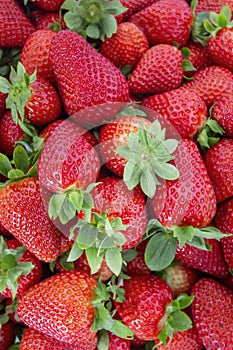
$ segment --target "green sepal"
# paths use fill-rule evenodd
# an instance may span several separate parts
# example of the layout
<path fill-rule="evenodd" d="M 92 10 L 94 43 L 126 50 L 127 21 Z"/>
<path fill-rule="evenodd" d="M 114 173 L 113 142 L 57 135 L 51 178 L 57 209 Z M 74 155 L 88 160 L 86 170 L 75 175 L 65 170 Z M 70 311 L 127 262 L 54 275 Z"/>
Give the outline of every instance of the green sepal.
<path fill-rule="evenodd" d="M 97 349 L 100 350 L 108 350 L 109 348 L 109 336 L 107 331 L 105 330 L 100 330 L 98 334 L 98 338 Z"/>
<path fill-rule="evenodd" d="M 15 69 L 17 65 L 20 58 L 21 50 L 22 49 L 16 48 L 3 48 L 5 49 L 0 49 L 0 76 L 8 79 L 10 73 L 11 67 L 12 65 Z"/>
<path fill-rule="evenodd" d="M 23 171 L 19 169 L 13 169 L 9 171 L 7 175 L 7 177 L 11 180 L 13 180 L 22 179 L 25 175 Z"/>
<path fill-rule="evenodd" d="M 197 141 L 199 144 L 202 151 L 205 151 L 211 147 L 219 141 L 221 136 L 225 133 L 224 129 L 221 127 L 217 121 L 210 118 L 209 117 L 198 136 Z"/>
<path fill-rule="evenodd" d="M 27 153 L 25 149 L 22 145 L 16 145 L 16 146 L 13 153 L 13 159 L 15 167 L 20 170 L 24 173 L 26 172 L 29 166 L 29 158 Z"/>
<path fill-rule="evenodd" d="M 68 257 L 66 261 L 68 262 L 72 262 L 77 260 L 83 253 L 84 251 L 78 247 L 78 245 L 76 241 L 75 241 L 69 253 Z"/>
<path fill-rule="evenodd" d="M 117 248 L 108 248 L 106 251 L 105 256 L 106 262 L 111 271 L 118 277 L 122 269 L 122 265 L 123 261 L 121 251 L 121 249 Z"/>
<path fill-rule="evenodd" d="M 91 269 L 91 274 L 94 274 L 98 272 L 100 268 L 101 264 L 103 260 L 103 254 L 99 254 L 99 252 L 97 248 L 95 247 L 91 247 L 85 250 L 88 263 Z"/>
<path fill-rule="evenodd" d="M 20 343 L 17 343 L 13 344 L 10 348 L 9 346 L 8 350 L 19 350 L 20 348 Z"/>
<path fill-rule="evenodd" d="M 12 166 L 10 161 L 6 155 L 2 153 L 0 153 L 0 172 L 3 176 L 7 177 L 9 171 L 12 170 Z"/>
<path fill-rule="evenodd" d="M 0 317 L 0 328 L 1 330 L 1 326 L 5 324 L 9 321 L 9 316 L 6 314 L 1 314 Z"/>

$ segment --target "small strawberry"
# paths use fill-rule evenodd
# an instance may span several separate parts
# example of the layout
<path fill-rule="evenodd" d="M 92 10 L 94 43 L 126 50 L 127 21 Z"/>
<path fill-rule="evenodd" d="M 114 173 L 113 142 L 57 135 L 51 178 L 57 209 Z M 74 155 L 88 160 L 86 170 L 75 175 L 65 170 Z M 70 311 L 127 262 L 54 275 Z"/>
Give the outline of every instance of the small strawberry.
<path fill-rule="evenodd" d="M 220 97 L 215 103 L 211 111 L 211 118 L 217 121 L 219 125 L 223 128 L 224 132 L 224 137 L 228 138 L 233 138 L 233 104 L 232 99 L 233 101 L 233 95 L 231 94 L 227 94 L 227 95 Z"/>
<path fill-rule="evenodd" d="M 181 83 L 183 78 L 182 59 L 182 53 L 174 46 L 169 45 L 165 44 L 160 44 L 152 47 L 146 51 L 137 65 L 130 76 L 128 83 L 129 83 L 130 92 L 133 94 L 152 94 L 161 93 L 170 90 L 175 89 L 179 87 Z"/>
<path fill-rule="evenodd" d="M 199 338 L 206 349 L 216 350 L 219 349 L 229 349 L 232 347 L 233 339 L 232 335 L 233 319 L 233 312 L 232 308 L 233 300 L 233 292 L 218 282 L 210 278 L 201 278 L 195 285 L 192 290 L 192 294 L 195 298 L 191 307 L 192 309 L 193 321 L 198 333 Z"/>
<path fill-rule="evenodd" d="M 1 48 L 8 47 L 22 47 L 29 36 L 31 34 L 35 31 L 35 29 L 30 20 L 26 15 L 23 10 L 18 3 L 14 0 L 4 0 L 6 1 L 1 1 L 0 6 L 0 33 L 1 31 L 0 46 Z"/>
<path fill-rule="evenodd" d="M 208 114 L 206 105 L 200 96 L 194 91 L 187 91 L 182 88 L 178 88 L 161 94 L 154 95 L 144 99 L 142 102 L 142 105 L 153 110 L 157 113 L 162 117 L 167 118 L 177 131 L 182 138 L 189 138 L 193 139 L 198 132 L 202 129 L 204 123 L 207 119 Z M 151 116 L 154 117 L 155 115 Z"/>
<path fill-rule="evenodd" d="M 205 164 L 208 172 L 213 184 L 216 196 L 217 202 L 221 202 L 233 196 L 233 140 L 231 139 L 223 138 L 216 144 L 206 151 L 204 158 Z"/>
<path fill-rule="evenodd" d="M 66 112 L 70 116 L 82 109 L 91 106 L 111 102 L 126 102 L 129 98 L 129 92 L 127 83 L 125 78 L 119 70 L 104 57 L 100 54 L 80 35 L 69 30 L 65 30 L 58 33 L 52 40 L 50 50 L 50 58 L 59 90 Z M 75 120 L 82 125 L 85 120 L 82 115 L 81 120 Z M 102 121 L 102 114 L 100 122 L 97 115 L 97 124 Z M 96 124 L 94 119 L 94 126 Z M 91 122 L 93 126 L 93 120 Z"/>
<path fill-rule="evenodd" d="M 15 334 L 15 330 L 14 325 L 10 322 L 8 322 L 1 325 L 0 326 L 0 346 L 1 350 L 7 350 L 14 344 L 16 336 Z"/>
<path fill-rule="evenodd" d="M 192 13 L 190 8 L 188 4 L 183 0 L 162 0 L 156 2 L 130 17 L 129 21 L 137 25 L 144 33 L 148 39 L 151 45 L 164 44 L 170 44 L 170 46 L 174 42 L 178 43 L 180 47 L 185 45 L 189 37 L 191 27 L 192 19 Z"/>
<path fill-rule="evenodd" d="M 25 249 L 17 240 L 13 239 L 6 241 L 6 243 L 2 237 L 0 238 L 1 246 L 0 262 L 1 268 L 1 274 L 2 282 L 0 290 L 2 295 L 8 298 L 12 298 L 19 297 L 26 290 L 31 286 L 35 284 L 40 280 L 42 271 L 42 267 L 40 261 L 30 252 Z"/>
<path fill-rule="evenodd" d="M 100 49 L 100 53 L 111 61 L 115 65 L 118 67 L 127 65 L 136 66 L 145 51 L 149 49 L 148 41 L 144 34 L 135 24 L 128 22 L 123 22 L 118 25 L 117 33 L 110 38 L 106 38 L 104 42 L 101 45 Z"/>

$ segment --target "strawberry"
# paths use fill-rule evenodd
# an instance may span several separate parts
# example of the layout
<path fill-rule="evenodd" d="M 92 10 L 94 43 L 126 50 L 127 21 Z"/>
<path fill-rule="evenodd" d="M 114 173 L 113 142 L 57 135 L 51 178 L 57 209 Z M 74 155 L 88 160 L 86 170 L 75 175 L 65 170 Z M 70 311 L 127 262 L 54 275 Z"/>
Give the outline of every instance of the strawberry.
<path fill-rule="evenodd" d="M 233 111 L 232 94 L 227 94 L 227 95 L 220 97 L 215 103 L 211 111 L 211 118 L 217 121 L 220 126 L 224 129 L 224 137 L 228 138 L 233 138 Z"/>
<path fill-rule="evenodd" d="M 109 333 L 109 345 L 108 350 L 130 350 L 130 341 L 125 339 L 123 339 L 119 337 L 112 333 Z"/>
<path fill-rule="evenodd" d="M 100 53 L 111 61 L 115 65 L 118 67 L 128 65 L 134 66 L 138 63 L 142 56 L 144 52 L 148 50 L 149 46 L 148 41 L 144 34 L 135 24 L 128 22 L 123 22 L 118 25 L 117 33 L 110 38 L 106 38 L 104 42 L 101 45 L 100 49 Z"/>
<path fill-rule="evenodd" d="M 1 325 L 0 330 L 0 346 L 1 350 L 8 350 L 11 345 L 13 345 L 15 341 L 15 330 L 13 324 L 10 322 L 8 322 Z"/>
<path fill-rule="evenodd" d="M 69 30 L 65 30 L 58 33 L 52 40 L 50 50 L 50 58 L 61 97 L 66 111 L 69 117 L 83 108 L 108 102 L 123 102 L 128 101 L 129 97 L 128 86 L 125 78 L 119 70 L 111 63 L 94 49 L 90 45 L 82 36 Z M 83 116 L 82 119 L 76 121 L 83 125 Z"/>
<path fill-rule="evenodd" d="M 208 114 L 206 106 L 202 98 L 193 91 L 187 91 L 182 88 L 178 88 L 178 89 L 151 96 L 146 98 L 142 101 L 142 105 L 153 110 L 157 113 L 162 117 L 167 118 L 177 131 L 182 138 L 194 138 L 195 136 L 203 126 L 207 118 Z"/>
<path fill-rule="evenodd" d="M 1 265 L 2 277 L 3 281 L 1 287 L 1 294 L 8 298 L 12 298 L 19 297 L 26 290 L 31 286 L 35 284 L 40 280 L 42 272 L 42 267 L 40 261 L 30 252 L 25 249 L 17 240 L 13 239 L 9 240 L 6 242 L 1 237 Z M 6 252 L 7 248 L 9 251 Z"/>
<path fill-rule="evenodd" d="M 216 195 L 217 202 L 221 202 L 233 196 L 233 140 L 231 139 L 223 138 L 216 144 L 206 151 L 204 158 L 205 164 L 208 172 L 213 184 Z"/>
<path fill-rule="evenodd" d="M 124 281 L 123 287 L 125 291 L 124 297 L 124 301 L 120 303 L 114 300 L 114 303 L 120 316 L 125 324 L 134 331 L 135 336 L 143 340 L 154 340 L 159 336 L 165 344 L 167 336 L 166 333 L 161 336 L 161 332 L 163 328 L 168 326 L 171 331 L 170 336 L 172 338 L 173 331 L 173 327 L 176 323 L 177 328 L 181 328 L 175 321 L 172 325 L 171 319 L 175 319 L 179 315 L 184 322 L 184 328 L 182 330 L 191 328 L 190 320 L 184 312 L 180 311 L 183 307 L 177 299 L 178 308 L 176 311 L 173 309 L 174 305 L 173 301 L 172 292 L 168 285 L 159 277 L 155 275 L 136 275 L 138 276 L 133 276 L 129 279 Z M 192 299 L 184 295 L 185 303 L 190 304 Z M 171 312 L 169 316 L 169 307 Z"/>
<path fill-rule="evenodd" d="M 1 1 L 0 6 L 0 33 L 1 31 L 0 46 L 1 48 L 6 47 L 22 47 L 29 35 L 33 33 L 35 29 L 30 20 L 26 15 L 23 10 L 17 2 L 13 0 L 4 0 L 6 1 Z"/>
<path fill-rule="evenodd" d="M 182 56 L 181 52 L 175 47 L 170 45 L 164 44 L 161 44 L 154 46 L 147 51 L 146 51 L 137 65 L 130 76 L 128 83 L 129 83 L 130 92 L 133 94 L 152 94 L 161 93 L 170 90 L 175 89 L 179 87 L 182 81 L 183 76 L 182 63 Z"/>
<path fill-rule="evenodd" d="M 215 223 L 218 228 L 224 233 L 229 233 L 233 234 L 233 202 L 232 197 L 224 202 L 219 204 L 217 212 L 215 218 Z M 222 247 L 222 248 L 225 260 L 230 268 L 233 269 L 233 253 L 232 255 L 233 249 L 233 236 L 223 238 L 222 243 L 221 241 Z"/>
<path fill-rule="evenodd" d="M 220 13 L 222 6 L 227 5 L 233 10 L 233 1 L 231 0 L 217 0 L 213 1 L 211 0 L 199 0 L 196 5 L 195 9 L 195 13 L 197 14 L 201 12 L 213 12 Z"/>
<path fill-rule="evenodd" d="M 50 30 L 38 30 L 32 34 L 27 40 L 24 45 L 21 54 L 20 61 L 24 66 L 28 75 L 32 75 L 36 68 L 37 73 L 37 77 L 41 77 L 47 80 L 52 83 L 55 82 L 55 79 L 49 58 L 50 45 L 52 38 L 56 35 L 56 31 Z"/>
<path fill-rule="evenodd" d="M 233 292 L 218 282 L 210 278 L 201 278 L 195 285 L 192 290 L 192 294 L 194 297 L 192 308 L 193 321 L 198 333 L 199 338 L 206 349 L 216 350 L 219 349 L 230 349 L 233 343 L 232 332 L 231 332 L 233 325 L 233 312 L 232 308 L 233 298 Z"/>
<path fill-rule="evenodd" d="M 4 115 L 6 108 L 6 101 L 5 103 L 7 95 L 2 93 L 1 91 L 0 93 L 0 118 Z"/>
<path fill-rule="evenodd" d="M 185 88 L 193 90 L 201 97 L 202 97 L 208 107 L 214 104 L 218 98 L 226 94 L 233 89 L 233 76 L 232 72 L 227 69 L 223 67 L 213 65 L 213 66 L 206 67 L 201 69 L 193 75 L 193 80 L 186 82 L 184 85 Z"/>
<path fill-rule="evenodd" d="M 84 340 L 84 342 L 77 345 L 68 344 L 62 341 L 59 341 L 51 337 L 32 328 L 28 327 L 23 334 L 23 336 L 20 342 L 20 350 L 26 350 L 30 349 L 37 350 L 65 350 L 63 349 L 70 350 L 79 350 L 88 349 L 88 343 L 86 344 Z"/>
<path fill-rule="evenodd" d="M 8 238 L 12 238 L 12 237 L 11 233 L 7 230 L 5 228 L 1 223 L 0 221 L 0 235 L 1 235 Z"/>
<path fill-rule="evenodd" d="M 12 156 L 16 142 L 24 138 L 24 132 L 20 127 L 20 126 L 15 123 L 12 118 L 12 115 L 11 111 L 7 111 L 0 120 L 0 152 L 5 154 L 8 156 Z"/>
<path fill-rule="evenodd" d="M 119 0 L 124 7 L 128 9 L 123 13 L 121 15 L 117 16 L 117 22 L 119 23 L 126 20 L 134 13 L 136 13 L 140 11 L 153 3 L 157 1 L 158 0 Z"/>
<path fill-rule="evenodd" d="M 62 4 L 63 4 L 64 0 L 30 0 L 28 1 L 34 4 L 34 5 L 40 9 L 48 12 L 49 11 L 59 11 Z"/>
<path fill-rule="evenodd" d="M 144 33 L 148 39 L 151 45 L 164 44 L 170 44 L 170 46 L 174 42 L 178 43 L 180 47 L 185 45 L 189 37 L 191 27 L 192 19 L 192 13 L 190 8 L 188 4 L 183 0 L 162 0 L 156 2 L 130 17 L 129 21 L 137 25 Z"/>
<path fill-rule="evenodd" d="M 135 275 L 140 274 L 144 275 L 151 274 L 151 271 L 147 266 L 145 262 L 144 256 L 146 247 L 148 241 L 147 240 L 143 240 L 135 247 L 137 254 L 137 256 L 133 259 L 127 262 L 127 264 L 126 273 L 129 275 Z"/>
<path fill-rule="evenodd" d="M 36 178 L 26 178 L 15 182 L 10 183 L 0 190 L 0 220 L 4 227 L 12 233 L 15 237 L 22 244 L 40 260 L 49 262 L 57 258 L 60 252 L 60 233 L 53 225 L 49 219 L 44 207 L 41 196 L 39 183 Z"/>
<path fill-rule="evenodd" d="M 203 68 L 207 67 L 211 65 L 211 61 L 209 57 L 207 48 L 200 44 L 201 43 L 194 42 L 191 40 L 189 40 L 184 46 L 190 50 L 190 54 L 188 58 L 188 59 L 192 64 L 197 71 L 198 71 L 202 68 Z M 190 77 L 194 75 L 195 71 L 186 71 L 185 74 L 188 77 Z"/>
<path fill-rule="evenodd" d="M 34 20 L 36 29 L 39 30 L 47 30 L 52 28 L 56 30 L 66 29 L 66 24 L 65 24 L 63 16 L 60 16 L 59 12 L 57 11 L 49 12 L 45 12 L 38 10 L 34 10 L 36 11 L 32 11 L 32 15 Z"/>
<path fill-rule="evenodd" d="M 157 345 L 157 350 L 202 350 L 203 348 L 201 340 L 199 339 L 197 331 L 194 326 L 192 328 L 183 332 L 175 332 L 173 337 L 171 341 L 165 348 L 163 344 L 158 346 Z"/>

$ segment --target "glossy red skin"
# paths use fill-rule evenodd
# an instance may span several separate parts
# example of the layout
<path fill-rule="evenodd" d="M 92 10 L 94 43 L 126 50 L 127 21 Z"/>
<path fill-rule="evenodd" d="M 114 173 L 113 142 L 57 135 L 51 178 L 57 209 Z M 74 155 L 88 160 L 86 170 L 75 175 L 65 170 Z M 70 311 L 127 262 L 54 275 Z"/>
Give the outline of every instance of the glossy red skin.
<path fill-rule="evenodd" d="M 128 280 L 124 280 L 125 300 L 121 303 L 114 301 L 114 303 L 121 318 L 126 325 L 132 329 L 136 337 L 143 340 L 154 340 L 161 331 L 166 320 L 164 317 L 166 308 L 172 301 L 172 292 L 168 285 L 159 277 L 155 275 L 136 275 L 138 276 L 133 276 Z"/>
<path fill-rule="evenodd" d="M 126 273 L 129 275 L 140 275 L 140 274 L 144 275 L 151 274 L 152 272 L 147 266 L 145 262 L 144 256 L 147 243 L 148 243 L 148 240 L 144 240 L 138 244 L 136 248 L 137 254 L 136 258 L 131 261 L 127 263 L 127 268 Z"/>
<path fill-rule="evenodd" d="M 210 224 L 216 212 L 216 200 L 214 190 L 201 155 L 197 146 L 191 139 L 183 139 L 179 141 L 178 146 L 174 154 L 174 163 L 178 170 L 180 175 L 177 180 L 163 181 L 157 188 L 155 196 L 151 199 L 149 199 L 149 210 L 153 218 L 156 217 L 163 225 L 171 228 L 174 225 L 183 226 L 187 226 L 191 225 L 198 228 L 204 227 Z"/>
<path fill-rule="evenodd" d="M 219 203 L 217 212 L 215 218 L 215 223 L 216 227 L 224 233 L 229 233 L 233 234 L 233 199 L 231 198 L 220 204 Z M 221 242 L 223 252 L 225 260 L 230 268 L 233 269 L 233 236 L 229 236 L 222 239 Z"/>
<path fill-rule="evenodd" d="M 221 10 L 223 5 L 228 5 L 231 9 L 232 12 L 233 10 L 233 1 L 231 0 L 214 0 L 216 1 L 208 0 L 199 0 L 195 9 L 195 13 L 197 14 L 201 12 L 208 12 L 212 11 L 213 12 L 220 13 Z"/>
<path fill-rule="evenodd" d="M 184 72 L 185 76 L 191 77 L 192 76 L 196 73 L 195 72 L 201 70 L 199 69 L 204 68 L 211 65 L 211 61 L 209 57 L 207 48 L 198 43 L 194 42 L 190 40 L 185 45 L 190 51 L 190 55 L 188 58 L 188 59 L 193 65 L 196 70 L 196 71 L 186 71 Z"/>
<path fill-rule="evenodd" d="M 213 107 L 211 115 L 211 118 L 217 121 L 224 130 L 224 137 L 226 137 L 233 138 L 233 94 L 229 94 L 225 96 L 223 96 L 217 100 Z"/>
<path fill-rule="evenodd" d="M 217 202 L 221 202 L 233 196 L 233 140 L 231 139 L 223 138 L 215 145 L 208 149 L 204 156 L 204 159 L 207 170 L 212 181 L 215 190 Z"/>
<path fill-rule="evenodd" d="M 38 162 L 38 172 L 40 181 L 42 185 L 52 192 L 59 192 L 71 186 L 74 186 L 85 189 L 90 184 L 96 182 L 100 168 L 100 160 L 98 154 L 92 146 L 86 139 L 82 133 L 83 129 L 76 125 L 76 124 L 65 121 L 57 126 L 45 142 L 43 150 Z"/>
<path fill-rule="evenodd" d="M 10 322 L 8 322 L 1 326 L 0 331 L 0 346 L 1 350 L 8 350 L 10 346 L 14 344 L 15 340 L 15 336 L 14 327 L 12 323 Z"/>
<path fill-rule="evenodd" d="M 6 0 L 1 2 L 0 7 L 0 33 L 1 31 L 0 46 L 1 48 L 10 47 L 22 47 L 29 36 L 31 34 L 35 31 L 35 29 L 30 20 L 26 15 L 22 8 L 16 1 L 12 0 Z"/>
<path fill-rule="evenodd" d="M 5 228 L 1 223 L 0 221 L 0 234 L 5 237 L 9 237 L 10 238 L 11 237 L 12 239 L 12 234 L 7 230 Z"/>
<path fill-rule="evenodd" d="M 41 196 L 39 183 L 36 178 L 27 178 L 16 182 L 12 182 L 0 190 L 0 220 L 3 226 L 15 236 L 15 238 L 40 260 L 47 262 L 55 260 L 59 254 L 61 242 L 60 231 L 57 230 L 50 220 L 44 206 Z"/>
<path fill-rule="evenodd" d="M 22 257 L 17 261 L 20 262 L 31 262 L 34 266 L 33 270 L 27 275 L 25 276 L 22 275 L 18 280 L 18 286 L 17 290 L 16 297 L 18 297 L 23 294 L 25 290 L 26 290 L 33 285 L 39 282 L 42 272 L 42 266 L 40 261 L 30 252 L 26 250 Z M 17 240 L 13 239 L 6 241 L 7 245 L 9 249 L 15 249 L 18 247 L 22 246 Z M 12 298 L 12 296 L 10 288 L 8 287 L 5 291 L 1 292 L 2 295 L 8 298 Z"/>
<path fill-rule="evenodd" d="M 31 349 L 36 350 L 65 350 L 63 349 L 70 350 L 79 350 L 88 349 L 87 344 L 84 343 L 77 345 L 68 344 L 61 341 L 59 341 L 40 332 L 31 328 L 27 328 L 24 333 L 22 339 L 20 343 L 20 350 L 27 350 Z"/>
<path fill-rule="evenodd" d="M 124 21 L 128 19 L 132 14 L 140 11 L 146 7 L 157 1 L 158 0 L 120 0 L 121 4 L 127 9 L 124 13 L 118 16 L 116 16 L 117 20 L 118 24 L 119 23 L 124 20 Z"/>
<path fill-rule="evenodd" d="M 6 101 L 5 103 L 7 95 L 8 94 L 5 94 L 1 92 L 0 93 L 0 118 L 4 115 L 6 108 Z"/>
<path fill-rule="evenodd" d="M 45 11 L 59 11 L 61 6 L 62 5 L 64 1 L 62 0 L 30 0 L 34 5 L 40 9 L 41 9 Z"/>
<path fill-rule="evenodd" d="M 136 66 L 145 51 L 149 50 L 149 44 L 147 39 L 144 34 L 135 24 L 128 22 L 123 22 L 118 25 L 117 33 L 110 38 L 106 38 L 105 40 L 101 45 L 100 49 L 100 53 L 111 61 L 114 65 L 118 67 L 127 65 Z"/>
<path fill-rule="evenodd" d="M 193 80 L 189 81 L 184 84 L 184 88 L 190 89 L 195 91 L 205 102 L 208 107 L 212 106 L 220 97 L 227 94 L 233 90 L 233 73 L 226 68 L 219 66 L 214 65 L 207 67 L 201 69 L 193 75 Z"/>
<path fill-rule="evenodd" d="M 145 196 L 138 185 L 133 191 L 129 191 L 121 178 L 113 177 L 101 178 L 101 183 L 92 190 L 91 192 L 94 202 L 94 207 L 93 211 L 100 213 L 107 211 L 107 215 L 110 221 L 118 217 L 122 219 L 122 223 L 128 226 L 125 231 L 121 231 L 126 238 L 126 242 L 122 246 L 123 250 L 132 248 L 141 240 L 145 233 L 147 224 L 147 213 L 146 209 Z"/>
<path fill-rule="evenodd" d="M 112 121 L 105 125 L 100 129 L 99 137 L 100 143 L 100 152 L 103 163 L 114 173 L 119 176 L 123 178 L 124 170 L 125 166 L 128 160 L 124 158 L 115 153 L 115 150 L 120 146 L 127 145 L 127 139 L 129 134 L 138 131 L 139 122 L 140 124 L 141 122 L 146 129 L 152 124 L 148 119 L 141 117 L 130 116 L 126 116 Z"/>
<path fill-rule="evenodd" d="M 109 345 L 108 350 L 130 350 L 130 341 L 125 339 L 123 339 L 110 332 L 109 333 Z"/>
<path fill-rule="evenodd" d="M 223 254 L 220 243 L 215 240 L 210 240 L 206 239 L 206 242 L 212 246 L 212 248 L 210 251 L 206 251 L 193 247 L 192 247 L 187 244 L 182 248 L 177 247 L 175 259 L 180 262 L 181 262 L 186 266 L 193 268 L 219 278 L 226 278 L 228 275 L 228 267 L 224 259 Z"/>
<path fill-rule="evenodd" d="M 100 54 L 80 35 L 69 30 L 62 30 L 52 40 L 50 50 L 50 58 L 59 90 L 66 112 L 70 116 L 82 109 L 95 105 L 111 102 L 125 102 L 129 100 L 129 93 L 127 81 L 121 72 L 108 60 Z M 83 118 L 79 122 L 83 126 Z"/>
<path fill-rule="evenodd" d="M 92 332 L 91 328 L 94 318 L 94 308 L 92 301 L 94 294 L 94 289 L 97 285 L 96 279 L 89 274 L 83 271 L 74 271 L 76 270 L 53 275 L 27 290 L 18 302 L 18 312 L 19 316 L 26 325 L 58 340 L 74 345 L 78 345 L 83 342 L 87 342 L 86 350 L 94 350 L 96 343 L 96 332 Z M 57 322 L 53 322 L 56 317 Z"/>
<path fill-rule="evenodd" d="M 133 71 L 128 81 L 131 94 L 153 94 L 162 93 L 179 87 L 182 81 L 183 76 L 182 63 L 182 57 L 181 52 L 175 47 L 170 45 L 164 44 L 160 44 L 152 47 L 147 51 L 146 51 L 141 59 L 138 64 Z"/>
<path fill-rule="evenodd" d="M 171 123 L 182 138 L 190 138 L 192 139 L 203 126 L 205 121 L 207 120 L 208 114 L 207 108 L 204 101 L 193 91 L 188 91 L 181 88 L 180 88 L 160 94 L 154 95 L 144 99 L 142 105 L 153 110 L 159 114 L 160 116 L 165 118 Z M 153 119 L 149 114 L 150 121 L 154 121 L 156 115 L 152 115 Z"/>
<path fill-rule="evenodd" d="M 202 278 L 195 284 L 191 294 L 194 295 L 194 300 L 191 306 L 192 310 L 193 321 L 197 329 L 199 338 L 206 349 L 216 350 L 221 349 L 231 349 L 233 342 L 233 336 L 232 332 L 233 324 L 233 311 L 232 307 L 233 301 L 233 291 L 227 288 L 218 282 L 210 278 Z"/>
<path fill-rule="evenodd" d="M 194 326 L 190 329 L 182 332 L 175 332 L 170 343 L 165 347 L 164 345 L 160 345 L 156 348 L 159 350 L 187 350 L 202 350 L 203 348 L 202 343 L 199 338 L 198 335 L 197 331 Z"/>
<path fill-rule="evenodd" d="M 20 61 L 24 66 L 28 74 L 30 75 L 36 70 L 37 78 L 41 77 L 50 82 L 53 83 L 55 82 L 55 79 L 51 64 L 49 57 L 50 44 L 53 37 L 58 32 L 51 30 L 38 30 L 31 35 L 27 40 L 24 45 L 21 52 Z"/>
<path fill-rule="evenodd" d="M 232 49 L 233 43 L 233 28 L 223 28 L 217 33 L 216 37 L 211 37 L 211 38 L 208 42 L 208 53 L 210 58 L 213 63 L 213 64 L 222 66 L 232 71 L 233 71 L 233 53 L 231 47 Z"/>
<path fill-rule="evenodd" d="M 20 127 L 16 124 L 13 122 L 11 111 L 8 110 L 3 116 L 0 120 L 0 152 L 10 157 L 12 156 L 14 149 L 15 143 L 24 137 L 24 133 Z"/>
<path fill-rule="evenodd" d="M 49 82 L 42 78 L 38 77 L 35 82 L 31 83 L 30 86 L 32 93 L 25 107 L 25 117 L 29 122 L 35 126 L 43 126 L 56 119 L 60 117 L 61 111 L 61 103 L 58 94 L 53 86 Z"/>
<path fill-rule="evenodd" d="M 66 29 L 66 25 L 62 15 L 62 19 L 60 19 L 59 11 L 45 12 L 41 10 L 36 10 L 31 12 L 31 14 L 34 20 L 36 29 L 39 30 L 47 30 L 55 23 L 60 23 L 62 29 Z"/>
<path fill-rule="evenodd" d="M 130 17 L 129 21 L 137 25 L 144 33 L 148 39 L 151 45 L 164 44 L 168 44 L 172 45 L 174 42 L 178 43 L 180 47 L 184 46 L 188 40 L 190 32 L 191 25 L 193 17 L 190 7 L 184 0 L 162 0 L 156 2 Z"/>

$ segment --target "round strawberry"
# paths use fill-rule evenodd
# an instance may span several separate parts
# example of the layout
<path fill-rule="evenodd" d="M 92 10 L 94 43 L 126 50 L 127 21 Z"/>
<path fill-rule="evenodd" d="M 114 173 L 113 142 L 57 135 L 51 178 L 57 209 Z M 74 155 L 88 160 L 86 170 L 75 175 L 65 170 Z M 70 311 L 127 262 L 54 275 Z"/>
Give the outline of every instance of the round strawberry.
<path fill-rule="evenodd" d="M 16 142 L 25 137 L 24 131 L 20 128 L 20 126 L 15 123 L 12 118 L 12 114 L 11 111 L 7 111 L 0 120 L 0 152 L 3 153 L 8 156 L 12 156 Z"/>

